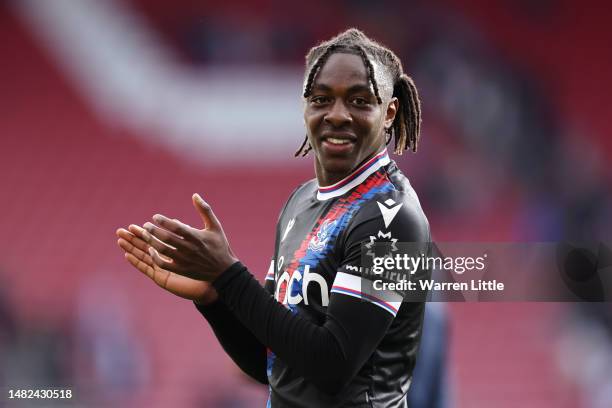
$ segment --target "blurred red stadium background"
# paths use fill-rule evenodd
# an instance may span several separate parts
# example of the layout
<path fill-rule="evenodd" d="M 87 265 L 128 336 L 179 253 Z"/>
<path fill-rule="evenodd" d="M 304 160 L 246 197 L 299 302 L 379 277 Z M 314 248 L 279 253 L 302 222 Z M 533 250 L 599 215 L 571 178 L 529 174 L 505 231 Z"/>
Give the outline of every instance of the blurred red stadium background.
<path fill-rule="evenodd" d="M 0 205 L 0 281 L 0 383 L 5 389 L 28 385 L 67 384 L 89 405 L 141 406 L 264 406 L 268 391 L 241 377 L 193 306 L 168 295 L 127 266 L 115 242 L 114 229 L 133 223 L 144 223 L 157 211 L 196 225 L 199 221 L 189 199 L 197 191 L 211 203 L 240 259 L 263 278 L 273 246 L 274 224 L 283 202 L 297 184 L 313 176 L 311 160 L 292 157 L 303 136 L 300 95 L 303 56 L 310 46 L 349 26 L 358 26 L 399 53 L 420 90 L 424 106 L 424 129 L 420 153 L 396 158 L 419 194 L 437 241 L 545 241 L 570 237 L 599 239 L 612 231 L 609 157 L 612 152 L 609 94 L 612 57 L 609 48 L 611 8 L 604 3 L 501 1 L 384 2 L 376 5 L 366 1 L 309 2 L 286 9 L 278 0 L 224 2 L 184 1 L 180 5 L 159 0 L 51 1 L 5 1 L 0 7 L 0 85 L 0 180 L 3 193 Z M 602 407 L 612 404 L 610 377 L 600 384 L 609 390 L 598 395 L 575 372 L 595 376 L 588 368 L 568 367 L 568 361 L 588 361 L 591 357 L 584 349 L 581 360 L 565 353 L 573 335 L 589 344 L 572 326 L 575 305 L 520 303 L 450 303 L 449 367 L 454 407 Z"/>

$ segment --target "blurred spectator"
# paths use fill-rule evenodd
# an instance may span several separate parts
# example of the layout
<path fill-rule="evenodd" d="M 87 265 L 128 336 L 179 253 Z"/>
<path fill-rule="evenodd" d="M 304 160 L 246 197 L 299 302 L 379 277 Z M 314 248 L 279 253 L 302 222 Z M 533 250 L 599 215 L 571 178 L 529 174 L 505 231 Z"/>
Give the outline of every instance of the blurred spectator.
<path fill-rule="evenodd" d="M 561 333 L 556 343 L 557 361 L 562 373 L 581 388 L 582 406 L 586 408 L 608 408 L 612 399 L 612 310 L 609 303 L 582 303 L 566 307 L 567 318 L 561 321 Z"/>
<path fill-rule="evenodd" d="M 456 406 L 452 401 L 451 388 L 449 383 L 448 360 L 448 349 L 450 341 L 448 317 L 445 304 L 440 302 L 428 302 L 426 306 L 422 337 L 416 366 L 414 371 L 413 380 L 407 395 L 408 405 L 412 408 L 450 408 Z"/>

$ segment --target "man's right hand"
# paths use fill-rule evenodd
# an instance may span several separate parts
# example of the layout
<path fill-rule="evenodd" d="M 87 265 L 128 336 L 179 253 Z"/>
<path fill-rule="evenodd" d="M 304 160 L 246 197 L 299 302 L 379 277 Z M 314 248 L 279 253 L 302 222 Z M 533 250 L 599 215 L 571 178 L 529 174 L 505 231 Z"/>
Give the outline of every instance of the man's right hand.
<path fill-rule="evenodd" d="M 153 261 L 149 253 L 149 244 L 145 243 L 144 236 L 149 233 L 137 225 L 130 225 L 127 230 L 123 228 L 119 228 L 116 233 L 119 238 L 117 242 L 120 247 L 125 251 L 125 257 L 130 264 L 154 281 L 159 286 L 173 294 L 194 301 L 199 304 L 207 305 L 216 301 L 218 297 L 217 293 L 210 283 L 203 281 L 191 279 L 160 268 Z"/>

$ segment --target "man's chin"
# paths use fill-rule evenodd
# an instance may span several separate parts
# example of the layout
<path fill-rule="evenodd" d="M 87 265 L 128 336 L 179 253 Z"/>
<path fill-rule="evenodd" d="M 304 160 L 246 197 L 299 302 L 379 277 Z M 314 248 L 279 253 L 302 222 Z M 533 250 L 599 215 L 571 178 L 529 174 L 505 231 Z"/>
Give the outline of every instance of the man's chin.
<path fill-rule="evenodd" d="M 355 162 L 353 158 L 347 157 L 331 157 L 326 160 L 323 167 L 328 174 L 333 174 L 336 178 L 341 179 L 349 175 L 353 171 L 355 166 Z"/>

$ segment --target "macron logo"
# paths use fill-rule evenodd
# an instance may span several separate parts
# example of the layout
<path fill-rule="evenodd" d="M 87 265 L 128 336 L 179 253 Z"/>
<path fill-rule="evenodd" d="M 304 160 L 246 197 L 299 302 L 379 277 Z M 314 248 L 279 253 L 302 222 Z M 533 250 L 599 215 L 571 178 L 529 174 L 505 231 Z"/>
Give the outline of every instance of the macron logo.
<path fill-rule="evenodd" d="M 389 226 L 403 205 L 402 203 L 395 205 L 395 201 L 391 199 L 387 199 L 384 203 L 377 202 L 378 205 L 382 214 L 383 220 L 384 220 L 385 228 Z"/>

